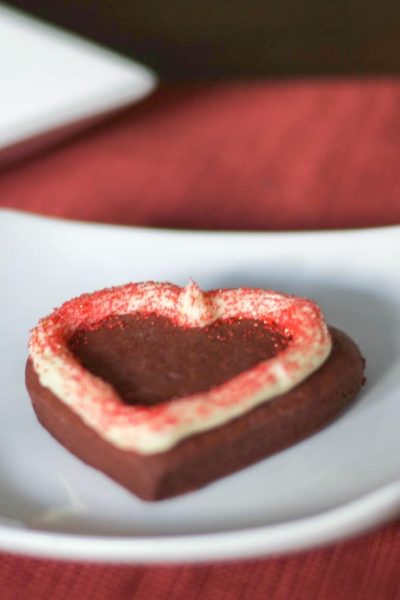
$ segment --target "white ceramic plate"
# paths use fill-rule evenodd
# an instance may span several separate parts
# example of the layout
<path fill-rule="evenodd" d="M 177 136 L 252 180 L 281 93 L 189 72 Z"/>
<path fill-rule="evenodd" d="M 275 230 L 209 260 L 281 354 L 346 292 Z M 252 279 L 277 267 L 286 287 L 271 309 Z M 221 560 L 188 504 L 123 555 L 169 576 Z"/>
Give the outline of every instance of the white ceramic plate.
<path fill-rule="evenodd" d="M 400 253 L 400 227 L 341 232 L 307 233 L 198 233 L 84 224 L 36 217 L 11 211 L 0 211 L 0 318 L 0 417 L 3 431 L 0 440 L 0 548 L 43 556 L 135 562 L 211 560 L 265 555 L 308 547 L 341 538 L 374 526 L 400 512 L 400 401 L 400 284 L 397 264 Z M 153 504 L 142 502 L 98 472 L 81 463 L 54 441 L 35 419 L 24 385 L 24 368 L 28 330 L 55 306 L 76 294 L 134 280 L 168 280 L 185 285 L 191 276 L 205 288 L 233 286 L 259 286 L 310 296 L 321 305 L 329 321 L 346 331 L 358 341 L 368 362 L 368 382 L 355 404 L 339 419 L 323 431 L 292 448 L 196 492 L 178 498 Z"/>
<path fill-rule="evenodd" d="M 54 128 L 60 128 L 80 120 L 113 110 L 146 96 L 155 87 L 155 77 L 148 69 L 135 62 L 80 38 L 0 4 L 0 151 L 33 136 L 38 136 Z"/>

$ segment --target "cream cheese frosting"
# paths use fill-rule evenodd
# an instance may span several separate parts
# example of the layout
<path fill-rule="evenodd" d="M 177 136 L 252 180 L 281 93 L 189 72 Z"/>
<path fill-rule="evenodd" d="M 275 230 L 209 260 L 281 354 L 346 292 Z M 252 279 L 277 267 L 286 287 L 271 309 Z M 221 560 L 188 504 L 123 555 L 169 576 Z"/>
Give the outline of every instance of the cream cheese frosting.
<path fill-rule="evenodd" d="M 257 406 L 289 391 L 304 380 L 322 365 L 331 352 L 331 338 L 320 309 L 310 300 L 266 290 L 241 288 L 235 289 L 222 289 L 204 292 L 193 281 L 183 288 L 167 283 L 144 282 L 126 285 L 80 296 L 67 302 L 40 321 L 32 331 L 29 342 L 29 354 L 41 385 L 47 388 L 73 411 L 100 436 L 120 449 L 145 454 L 167 451 L 180 441 L 190 436 L 219 426 L 249 411 Z M 68 340 L 79 329 L 92 328 L 107 317 L 132 313 L 153 314 L 169 318 L 181 327 L 204 327 L 220 319 L 244 318 L 261 320 L 276 327 L 288 337 L 289 343 L 278 355 L 257 365 L 209 391 L 178 398 L 155 406 L 126 405 L 111 385 L 85 370 L 76 359 L 68 347 Z"/>

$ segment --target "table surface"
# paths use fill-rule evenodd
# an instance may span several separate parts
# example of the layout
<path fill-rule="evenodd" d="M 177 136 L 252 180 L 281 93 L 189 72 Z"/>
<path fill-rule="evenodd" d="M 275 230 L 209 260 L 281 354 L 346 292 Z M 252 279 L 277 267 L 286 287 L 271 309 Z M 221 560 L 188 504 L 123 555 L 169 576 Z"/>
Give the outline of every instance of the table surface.
<path fill-rule="evenodd" d="M 162 86 L 154 96 L 60 145 L 35 149 L 36 154 L 0 166 L 0 206 L 23 209 L 50 215 L 101 222 L 210 229 L 288 230 L 354 227 L 400 223 L 400 80 L 380 78 L 238 82 L 184 86 Z M 230 599 L 339 599 L 353 598 L 390 600 L 400 598 L 398 559 L 400 531 L 397 521 L 377 531 L 324 549 L 261 560 L 213 565 L 160 566 L 152 567 L 78 564 L 4 555 L 0 556 L 1 600 L 22 598 L 79 599 L 86 596 L 96 599 Z"/>

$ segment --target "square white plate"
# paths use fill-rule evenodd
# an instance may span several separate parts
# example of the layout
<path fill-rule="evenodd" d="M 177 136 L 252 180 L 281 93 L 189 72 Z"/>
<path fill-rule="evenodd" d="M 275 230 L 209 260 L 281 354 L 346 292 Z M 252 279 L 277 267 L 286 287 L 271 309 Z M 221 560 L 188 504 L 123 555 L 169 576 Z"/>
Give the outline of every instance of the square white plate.
<path fill-rule="evenodd" d="M 146 68 L 113 52 L 0 4 L 0 151 L 33 136 L 41 135 L 54 128 L 59 128 L 121 107 L 147 95 L 155 87 L 155 76 Z"/>
<path fill-rule="evenodd" d="M 0 548 L 46 556 L 135 562 L 205 560 L 263 555 L 302 548 L 344 537 L 382 522 L 400 511 L 400 399 L 400 285 L 397 262 L 400 251 L 400 227 L 318 233 L 231 233 L 185 232 L 88 224 L 43 218 L 11 211 L 0 211 L 0 316 L 0 415 L 2 426 L 0 461 Z M 332 425 L 296 446 L 196 492 L 154 504 L 142 502 L 98 472 L 86 466 L 61 447 L 37 422 L 24 386 L 24 369 L 28 331 L 38 320 L 62 302 L 80 293 L 137 280 L 168 280 L 183 285 L 192 277 L 204 288 L 258 286 L 313 297 L 323 309 L 329 322 L 348 332 L 358 342 L 367 361 L 367 384 L 353 406 Z"/>

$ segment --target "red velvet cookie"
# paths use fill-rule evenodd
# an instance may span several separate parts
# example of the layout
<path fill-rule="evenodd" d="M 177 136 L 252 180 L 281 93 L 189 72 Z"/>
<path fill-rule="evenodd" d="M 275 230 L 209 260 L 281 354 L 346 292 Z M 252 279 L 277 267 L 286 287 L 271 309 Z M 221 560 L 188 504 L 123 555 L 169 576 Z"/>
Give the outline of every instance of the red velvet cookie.
<path fill-rule="evenodd" d="M 264 290 L 240 289 L 203 292 L 193 283 L 184 288 L 151 282 L 123 286 L 81 296 L 68 302 L 41 321 L 31 334 L 26 379 L 35 412 L 48 431 L 73 453 L 143 498 L 155 500 L 192 490 L 257 461 L 311 434 L 336 416 L 356 395 L 363 382 L 363 360 L 357 347 L 345 334 L 326 325 L 319 309 L 312 301 Z"/>

